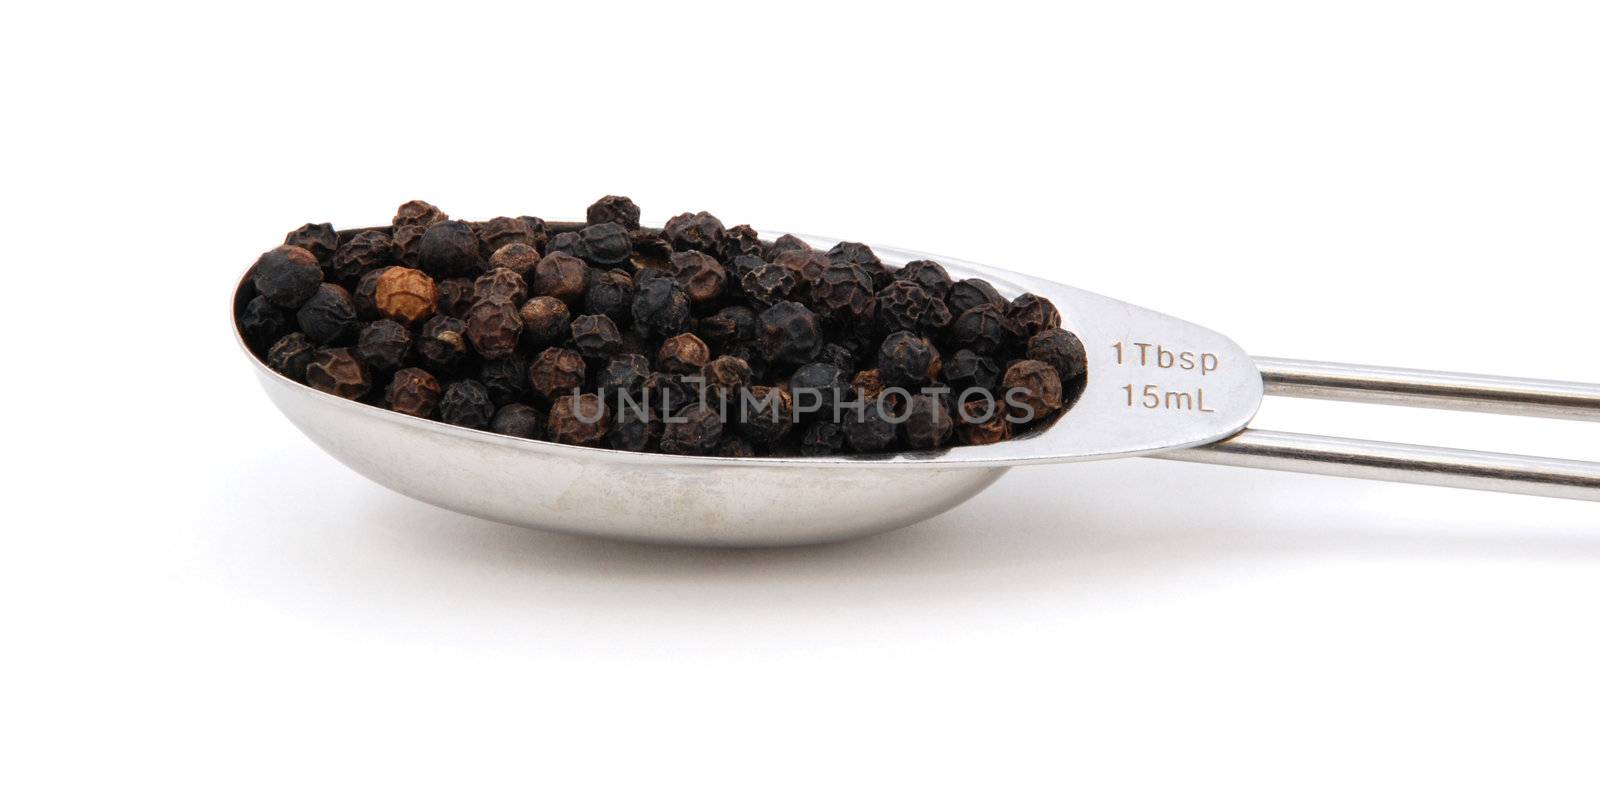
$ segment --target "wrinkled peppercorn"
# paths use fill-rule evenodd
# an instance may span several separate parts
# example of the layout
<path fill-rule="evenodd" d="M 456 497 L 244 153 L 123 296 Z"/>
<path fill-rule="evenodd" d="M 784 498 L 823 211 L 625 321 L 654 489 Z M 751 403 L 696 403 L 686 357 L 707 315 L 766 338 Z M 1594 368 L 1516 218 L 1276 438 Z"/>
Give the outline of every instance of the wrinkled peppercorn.
<path fill-rule="evenodd" d="M 564 444 L 595 446 L 604 440 L 609 428 L 609 415 L 606 407 L 600 396 L 593 394 L 572 395 L 568 394 L 555 399 L 547 419 L 547 429 L 551 441 Z"/>
<path fill-rule="evenodd" d="M 929 260 L 915 260 L 908 263 L 900 270 L 894 274 L 894 279 L 914 282 L 921 286 L 932 298 L 944 299 L 955 283 L 943 266 L 937 262 Z"/>
<path fill-rule="evenodd" d="M 799 447 L 801 454 L 808 456 L 821 456 L 834 455 L 842 451 L 847 446 L 843 427 L 839 424 L 826 420 L 819 420 L 806 427 L 801 433 Z"/>
<path fill-rule="evenodd" d="M 673 279 L 677 280 L 690 302 L 696 305 L 704 306 L 721 297 L 727 287 L 728 281 L 727 273 L 714 257 L 697 251 L 688 251 L 674 254 L 669 261 Z"/>
<path fill-rule="evenodd" d="M 978 398 L 965 401 L 956 417 L 955 435 L 958 442 L 963 445 L 975 445 L 990 444 L 1005 440 L 1011 436 L 1011 426 L 1004 411 L 997 403 L 985 398 Z"/>
<path fill-rule="evenodd" d="M 806 288 L 801 279 L 801 274 L 796 270 L 776 264 L 764 263 L 747 271 L 741 281 L 741 289 L 760 307 L 768 307 L 784 301 L 802 296 Z"/>
<path fill-rule="evenodd" d="M 814 362 L 802 366 L 793 372 L 789 380 L 789 390 L 796 402 L 796 411 L 804 416 L 808 412 L 831 415 L 838 404 L 851 396 L 851 387 L 846 373 L 836 365 Z"/>
<path fill-rule="evenodd" d="M 409 354 L 411 347 L 411 336 L 404 326 L 392 320 L 384 319 L 368 323 L 362 327 L 353 351 L 357 358 L 374 371 L 386 374 L 400 368 Z"/>
<path fill-rule="evenodd" d="M 522 332 L 523 320 L 516 305 L 508 300 L 496 298 L 480 301 L 471 308 L 465 320 L 468 338 L 475 350 L 485 358 L 493 359 L 506 357 L 514 351 Z"/>
<path fill-rule="evenodd" d="M 689 386 L 684 375 L 655 371 L 646 378 L 644 385 L 644 394 L 646 405 L 651 414 L 663 416 L 675 412 L 700 399 L 700 393 Z"/>
<path fill-rule="evenodd" d="M 526 302 L 519 310 L 523 320 L 523 338 L 534 348 L 542 347 L 559 342 L 569 333 L 570 313 L 567 306 L 561 301 L 553 297 L 543 296 L 536 296 Z"/>
<path fill-rule="evenodd" d="M 1067 383 L 1083 375 L 1087 366 L 1087 357 L 1082 342 L 1071 332 L 1058 328 L 1040 331 L 1027 341 L 1026 358 L 1044 362 L 1055 369 L 1062 383 Z"/>
<path fill-rule="evenodd" d="M 382 231 L 369 230 L 359 232 L 338 247 L 332 261 L 331 273 L 337 281 L 347 284 L 358 280 L 372 270 L 394 265 L 396 258 L 394 243 L 390 236 Z"/>
<path fill-rule="evenodd" d="M 878 352 L 877 368 L 885 385 L 912 388 L 925 384 L 929 379 L 930 372 L 938 373 L 934 363 L 937 353 L 927 340 L 911 332 L 901 331 L 892 334 L 885 339 Z"/>
<path fill-rule="evenodd" d="M 750 383 L 752 376 L 751 368 L 745 359 L 729 355 L 723 355 L 715 358 L 708 362 L 701 371 L 706 390 L 711 397 L 734 397 L 738 391 Z"/>
<path fill-rule="evenodd" d="M 678 283 L 671 278 L 655 278 L 639 281 L 632 305 L 632 314 L 635 327 L 642 335 L 655 336 L 672 336 L 682 331 L 688 326 L 689 314 L 689 302 Z"/>
<path fill-rule="evenodd" d="M 542 435 L 544 427 L 543 417 L 537 409 L 521 403 L 512 403 L 503 406 L 496 411 L 488 428 L 494 433 L 532 439 L 538 438 Z"/>
<path fill-rule="evenodd" d="M 466 336 L 466 322 L 457 318 L 440 315 L 431 318 L 423 324 L 414 342 L 416 351 L 424 363 L 431 368 L 440 371 L 450 371 L 462 363 L 468 354 L 468 344 Z"/>
<path fill-rule="evenodd" d="M 529 363 L 525 356 L 514 353 L 506 357 L 486 360 L 480 365 L 478 379 L 488 390 L 492 401 L 498 406 L 523 399 L 528 393 L 527 375 Z"/>
<path fill-rule="evenodd" d="M 304 382 L 306 374 L 306 369 L 314 356 L 316 345 L 304 334 L 297 331 L 284 336 L 274 343 L 268 352 L 266 361 L 273 370 L 291 379 Z"/>
<path fill-rule="evenodd" d="M 664 235 L 658 231 L 639 229 L 630 232 L 630 242 L 632 246 L 631 265 L 636 269 L 653 268 L 660 269 L 664 268 L 672 254 L 672 247 Z"/>
<path fill-rule="evenodd" d="M 423 226 L 413 225 L 395 226 L 391 231 L 391 238 L 394 244 L 396 254 L 401 264 L 408 266 L 416 266 L 418 262 L 418 248 L 422 237 L 426 230 Z"/>
<path fill-rule="evenodd" d="M 725 229 L 721 221 L 709 213 L 702 211 L 695 213 L 685 213 L 677 215 L 668 220 L 663 229 L 664 234 L 676 250 L 698 250 L 709 253 L 720 253 L 720 246 L 725 234 Z"/>
<path fill-rule="evenodd" d="M 554 400 L 582 387 L 585 379 L 586 365 L 581 354 L 572 350 L 556 347 L 550 347 L 541 352 L 530 365 L 528 372 L 529 384 L 539 395 L 548 400 Z"/>
<path fill-rule="evenodd" d="M 361 398 L 371 389 L 370 374 L 349 349 L 340 347 L 319 349 L 315 352 L 306 367 L 306 382 L 312 388 L 354 401 Z"/>
<path fill-rule="evenodd" d="M 475 429 L 483 429 L 487 428 L 495 413 L 494 405 L 486 388 L 475 380 L 462 380 L 450 383 L 445 388 L 439 403 L 439 412 L 441 420 L 447 423 Z"/>
<path fill-rule="evenodd" d="M 657 364 L 662 371 L 678 374 L 695 374 L 700 372 L 710 360 L 710 349 L 704 342 L 692 333 L 683 333 L 668 339 L 662 344 L 657 354 Z"/>
<path fill-rule="evenodd" d="M 847 443 L 854 451 L 866 453 L 882 451 L 894 443 L 896 439 L 898 426 L 895 420 L 891 419 L 882 402 L 867 402 L 859 409 L 848 410 L 843 414 L 841 423 Z"/>
<path fill-rule="evenodd" d="M 741 394 L 742 407 L 736 419 L 736 427 L 740 434 L 759 445 L 771 445 L 783 439 L 792 429 L 794 422 L 794 406 L 791 394 L 780 387 L 756 385 Z"/>
<path fill-rule="evenodd" d="M 726 436 L 716 448 L 715 455 L 725 458 L 750 458 L 758 455 L 754 445 L 747 440 L 734 436 Z"/>
<path fill-rule="evenodd" d="M 282 309 L 273 304 L 264 296 L 257 296 L 250 301 L 238 315 L 239 328 L 246 341 L 257 346 L 276 341 L 286 333 L 290 324 L 288 314 Z"/>
<path fill-rule="evenodd" d="M 826 270 L 835 263 L 822 254 L 811 251 L 792 251 L 775 256 L 771 262 L 796 274 L 799 286 L 795 291 L 793 299 L 804 302 L 810 297 L 811 287 L 817 284 Z M 861 269 L 860 265 L 846 264 Z M 862 270 L 870 280 L 871 275 Z"/>
<path fill-rule="evenodd" d="M 474 297 L 479 301 L 494 299 L 504 300 L 519 306 L 527 299 L 528 290 L 525 280 L 514 271 L 504 268 L 491 270 L 478 277 L 474 283 Z"/>
<path fill-rule="evenodd" d="M 804 306 L 793 301 L 782 301 L 761 312 L 758 318 L 758 338 L 764 357 L 771 361 L 799 364 L 813 361 L 822 348 L 822 336 L 816 315 Z"/>
<path fill-rule="evenodd" d="M 406 226 L 416 226 L 425 228 L 439 222 L 445 221 L 449 218 L 438 208 L 429 203 L 418 200 L 412 200 L 400 205 L 393 218 L 392 223 L 395 227 Z"/>
<path fill-rule="evenodd" d="M 475 281 L 469 278 L 449 278 L 436 283 L 437 312 L 447 316 L 464 318 L 477 299 L 475 295 Z"/>
<path fill-rule="evenodd" d="M 740 224 L 726 229 L 724 235 L 720 251 L 720 257 L 725 261 L 741 256 L 750 256 L 761 257 L 764 251 L 764 247 L 755 229 L 748 225 Z"/>
<path fill-rule="evenodd" d="M 627 261 L 631 252 L 631 241 L 627 230 L 620 224 L 613 222 L 588 225 L 578 231 L 577 255 L 594 264 L 608 266 L 619 264 Z"/>
<path fill-rule="evenodd" d="M 887 387 L 878 368 L 858 371 L 852 378 L 851 385 L 858 399 L 869 402 L 876 402 Z"/>
<path fill-rule="evenodd" d="M 611 423 L 605 439 L 606 444 L 610 449 L 635 452 L 644 452 L 653 448 L 659 437 L 660 423 L 653 421 L 642 415 L 620 411 Z"/>
<path fill-rule="evenodd" d="M 375 287 L 375 304 L 379 314 L 407 326 L 432 316 L 438 308 L 438 291 L 433 279 L 419 270 L 401 267 L 396 267 L 383 272 L 377 280 Z"/>
<path fill-rule="evenodd" d="M 1044 362 L 1030 359 L 1014 362 L 1007 368 L 1001 383 L 1005 400 L 1011 407 L 1024 407 L 1031 411 L 1031 420 L 1039 420 L 1062 407 L 1062 386 L 1055 369 Z"/>
<path fill-rule="evenodd" d="M 906 410 L 906 417 L 900 426 L 901 435 L 907 445 L 914 449 L 933 449 L 941 447 L 951 436 L 954 426 L 952 418 L 944 403 L 934 397 L 924 394 L 919 394 L 912 397 Z"/>
<path fill-rule="evenodd" d="M 1005 300 L 993 286 L 983 279 L 967 279 L 955 283 L 947 296 L 946 301 L 952 313 L 958 318 L 971 309 L 983 306 L 991 307 L 997 312 L 1004 312 L 1006 304 Z"/>
<path fill-rule="evenodd" d="M 313 340 L 321 344 L 340 343 L 353 339 L 359 324 L 352 299 L 347 291 L 336 284 L 321 284 L 316 292 L 296 313 L 296 319 L 302 331 Z"/>
<path fill-rule="evenodd" d="M 620 352 L 622 345 L 621 335 L 616 325 L 611 318 L 603 315 L 583 315 L 572 321 L 570 328 L 574 348 L 585 357 L 596 359 L 605 359 Z"/>
<path fill-rule="evenodd" d="M 717 411 L 707 405 L 695 405 L 665 421 L 659 447 L 663 453 L 687 455 L 704 455 L 714 451 L 721 439 L 723 428 L 722 418 Z"/>
<path fill-rule="evenodd" d="M 1060 327 L 1061 317 L 1055 306 L 1049 300 L 1030 293 L 1025 293 L 1012 300 L 1006 311 L 1006 318 L 1020 339 L 1026 340 L 1039 332 Z"/>
<path fill-rule="evenodd" d="M 796 251 L 809 251 L 813 249 L 810 245 L 792 234 L 782 234 L 767 249 L 767 258 L 775 258 L 782 253 Z"/>
<path fill-rule="evenodd" d="M 728 306 L 707 317 L 701 319 L 698 334 L 707 342 L 720 347 L 726 347 L 743 342 L 754 341 L 756 326 L 756 313 L 747 306 Z"/>
<path fill-rule="evenodd" d="M 385 267 L 371 270 L 363 274 L 357 284 L 356 288 L 352 293 L 352 300 L 357 311 L 358 318 L 362 320 L 374 320 L 381 316 L 376 304 L 376 288 L 378 280 L 390 268 Z"/>
<path fill-rule="evenodd" d="M 625 354 L 612 359 L 599 372 L 596 379 L 596 387 L 603 397 L 614 404 L 620 396 L 642 398 L 645 384 L 651 373 L 649 360 L 642 355 L 634 354 Z"/>
<path fill-rule="evenodd" d="M 274 305 L 286 309 L 295 310 L 316 294 L 322 281 L 323 274 L 315 256 L 306 249 L 290 245 L 284 245 L 266 252 L 256 261 L 251 270 L 252 282 L 258 292 Z"/>
<path fill-rule="evenodd" d="M 631 307 L 635 292 L 633 277 L 623 270 L 611 270 L 594 277 L 591 281 L 585 297 L 585 304 L 590 313 L 606 315 L 620 326 L 629 324 L 632 319 Z"/>
<path fill-rule="evenodd" d="M 515 244 L 530 246 L 534 238 L 528 222 L 523 218 L 496 217 L 485 222 L 475 231 L 479 241 L 481 258 L 488 259 L 502 248 Z"/>
<path fill-rule="evenodd" d="M 856 358 L 853 352 L 848 348 L 835 342 L 831 342 L 823 346 L 816 361 L 823 363 L 832 364 L 848 374 L 854 372 L 856 368 Z"/>
<path fill-rule="evenodd" d="M 879 302 L 874 293 L 872 280 L 863 270 L 852 264 L 830 263 L 821 272 L 810 288 L 811 300 L 828 319 L 839 324 L 853 324 L 872 317 L 876 312 Z"/>
<path fill-rule="evenodd" d="M 535 266 L 532 290 L 534 294 L 555 297 L 570 307 L 577 306 L 583 300 L 588 284 L 588 267 L 581 259 L 569 254 L 558 252 L 546 256 Z"/>
<path fill-rule="evenodd" d="M 997 385 L 1000 374 L 999 369 L 993 360 L 968 349 L 960 349 L 944 361 L 940 377 L 957 393 L 975 387 L 988 391 L 994 390 Z"/>
<path fill-rule="evenodd" d="M 606 223 L 616 223 L 628 230 L 639 229 L 641 210 L 630 198 L 623 196 L 607 195 L 589 206 L 586 212 L 586 220 L 591 225 Z"/>
<path fill-rule="evenodd" d="M 963 313 L 952 324 L 949 330 L 950 340 L 958 347 L 972 350 L 981 354 L 989 354 L 1000 350 L 1005 341 L 1007 332 L 1007 323 L 999 311 L 988 305 L 979 305 Z"/>
<path fill-rule="evenodd" d="M 563 254 L 579 258 L 579 238 L 576 231 L 564 231 L 551 237 L 543 250 L 546 255 Z"/>
<path fill-rule="evenodd" d="M 285 237 L 284 244 L 303 248 L 311 252 L 318 262 L 320 267 L 328 271 L 333 265 L 333 258 L 339 248 L 338 236 L 331 224 L 325 223 L 318 224 L 308 223 L 291 232 Z"/>
<path fill-rule="evenodd" d="M 442 390 L 436 378 L 425 370 L 414 367 L 407 367 L 397 371 L 391 380 L 385 392 L 385 401 L 390 409 L 401 413 L 424 418 L 431 418 L 437 410 Z"/>
<path fill-rule="evenodd" d="M 521 242 L 515 242 L 503 246 L 492 253 L 487 266 L 492 270 L 504 269 L 509 270 L 527 279 L 542 256 L 536 248 L 529 244 Z"/>
<path fill-rule="evenodd" d="M 417 257 L 420 268 L 435 278 L 460 277 L 473 277 L 480 271 L 481 263 L 480 246 L 472 228 L 462 221 L 443 221 L 428 227 L 417 244 Z"/>
<path fill-rule="evenodd" d="M 880 289 L 887 285 L 892 279 L 892 275 L 879 258 L 867 245 L 854 242 L 840 242 L 830 249 L 826 255 L 832 262 L 854 264 L 862 269 L 874 283 L 875 288 Z"/>
<path fill-rule="evenodd" d="M 876 294 L 878 322 L 888 331 L 913 331 L 919 328 L 928 309 L 931 299 L 921 285 L 910 281 L 894 281 Z"/>

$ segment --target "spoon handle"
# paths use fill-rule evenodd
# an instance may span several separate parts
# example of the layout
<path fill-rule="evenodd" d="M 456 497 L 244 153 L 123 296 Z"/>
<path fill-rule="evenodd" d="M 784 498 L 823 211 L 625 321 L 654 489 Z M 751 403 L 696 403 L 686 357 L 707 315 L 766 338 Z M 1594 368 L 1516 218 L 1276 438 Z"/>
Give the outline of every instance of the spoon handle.
<path fill-rule="evenodd" d="M 1155 455 L 1164 459 L 1596 501 L 1600 501 L 1600 463 L 1249 429 L 1217 443 Z M 1280 359 L 1257 358 L 1268 394 L 1286 396 L 1600 422 L 1600 385 Z"/>

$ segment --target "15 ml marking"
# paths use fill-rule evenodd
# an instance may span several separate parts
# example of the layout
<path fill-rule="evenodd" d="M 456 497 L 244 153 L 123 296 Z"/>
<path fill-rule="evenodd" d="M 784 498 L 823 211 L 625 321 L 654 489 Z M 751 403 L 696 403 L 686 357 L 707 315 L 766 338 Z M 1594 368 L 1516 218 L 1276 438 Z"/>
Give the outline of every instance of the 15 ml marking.
<path fill-rule="evenodd" d="M 1167 390 L 1155 384 L 1145 384 L 1141 387 L 1130 384 L 1122 386 L 1126 394 L 1128 407 L 1155 410 L 1186 411 L 1205 413 L 1216 413 L 1207 404 L 1203 388 L 1198 388 L 1192 391 L 1181 391 Z"/>

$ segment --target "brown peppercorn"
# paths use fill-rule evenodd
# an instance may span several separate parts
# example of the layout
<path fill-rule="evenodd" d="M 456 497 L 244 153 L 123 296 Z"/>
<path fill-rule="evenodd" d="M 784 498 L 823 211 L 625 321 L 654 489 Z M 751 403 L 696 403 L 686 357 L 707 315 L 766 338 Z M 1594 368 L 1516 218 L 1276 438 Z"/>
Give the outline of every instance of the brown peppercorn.
<path fill-rule="evenodd" d="M 318 224 L 308 223 L 291 232 L 285 237 L 284 244 L 301 247 L 311 252 L 324 270 L 331 269 L 333 262 L 333 258 L 339 247 L 338 235 L 331 224 L 325 223 Z"/>
<path fill-rule="evenodd" d="M 586 365 L 581 354 L 572 350 L 556 347 L 550 347 L 541 352 L 529 367 L 528 376 L 530 386 L 542 397 L 552 401 L 565 396 L 582 387 L 585 379 Z"/>
<path fill-rule="evenodd" d="M 418 247 L 426 228 L 419 225 L 405 225 L 394 227 L 391 231 L 391 238 L 394 244 L 395 252 L 397 258 L 401 264 L 415 267 L 418 263 Z"/>
<path fill-rule="evenodd" d="M 729 306 L 699 320 L 698 333 L 704 340 L 720 347 L 725 347 L 740 343 L 748 343 L 755 339 L 756 315 L 753 309 L 746 306 Z"/>
<path fill-rule="evenodd" d="M 880 397 L 887 387 L 878 368 L 857 371 L 851 382 L 858 398 L 863 401 L 874 402 Z"/>
<path fill-rule="evenodd" d="M 395 214 L 392 221 L 394 226 L 417 226 L 425 228 L 433 224 L 447 220 L 448 216 L 435 206 L 424 201 L 412 200 L 400 205 Z"/>
<path fill-rule="evenodd" d="M 539 251 L 530 244 L 516 242 L 500 247 L 490 256 L 488 265 L 491 270 L 500 269 L 507 269 L 527 279 L 541 257 Z"/>
<path fill-rule="evenodd" d="M 436 312 L 438 296 L 436 286 L 432 278 L 419 270 L 401 267 L 396 267 L 385 272 L 378 278 L 375 288 L 375 304 L 380 314 L 408 326 L 412 325 L 431 316 Z"/>
<path fill-rule="evenodd" d="M 567 253 L 556 253 L 543 257 L 535 266 L 532 290 L 535 295 L 554 297 L 570 307 L 575 307 L 582 302 L 588 286 L 588 265 L 582 260 Z"/>
<path fill-rule="evenodd" d="M 563 339 L 569 332 L 570 313 L 567 306 L 557 298 L 546 296 L 537 296 L 530 299 L 519 309 L 523 320 L 523 336 L 530 346 L 537 348 L 551 345 Z"/>
<path fill-rule="evenodd" d="M 725 355 L 714 358 L 706 364 L 701 373 L 708 393 L 711 397 L 727 396 L 732 398 L 741 389 L 749 384 L 752 376 L 750 366 L 744 359 L 734 356 Z"/>
<path fill-rule="evenodd" d="M 819 282 L 825 270 L 833 263 L 822 253 L 807 251 L 792 251 L 780 254 L 773 258 L 772 263 L 796 273 L 800 286 L 796 291 L 796 299 L 808 298 L 812 287 Z"/>
<path fill-rule="evenodd" d="M 474 280 L 469 278 L 448 278 L 436 283 L 438 313 L 459 318 L 465 317 L 471 307 L 476 301 Z"/>
<path fill-rule="evenodd" d="M 355 282 L 369 272 L 395 264 L 397 256 L 392 238 L 382 231 L 368 230 L 356 233 L 350 239 L 339 246 L 332 261 L 332 273 L 335 279 L 343 283 Z"/>
<path fill-rule="evenodd" d="M 813 249 L 810 245 L 792 234 L 782 234 L 767 249 L 767 258 L 775 258 L 782 253 L 794 251 L 808 251 Z"/>
<path fill-rule="evenodd" d="M 623 196 L 607 195 L 590 205 L 586 212 L 586 220 L 590 226 L 604 223 L 617 223 L 629 231 L 639 229 L 641 210 L 630 198 Z"/>
<path fill-rule="evenodd" d="M 371 388 L 369 372 L 348 348 L 326 348 L 316 351 L 306 368 L 306 383 L 312 388 L 351 400 L 357 400 L 364 396 Z"/>
<path fill-rule="evenodd" d="M 1006 311 L 1006 319 L 1018 337 L 1024 341 L 1042 331 L 1060 327 L 1062 318 L 1053 303 L 1047 299 L 1030 293 L 1025 293 L 1012 300 Z"/>
<path fill-rule="evenodd" d="M 664 371 L 676 374 L 695 374 L 700 372 L 710 360 L 710 349 L 700 338 L 691 333 L 682 333 L 666 340 L 657 352 L 657 366 Z"/>
<path fill-rule="evenodd" d="M 752 256 L 761 257 L 765 250 L 765 245 L 760 241 L 758 233 L 749 225 L 742 224 L 726 229 L 721 247 L 720 256 L 724 261 L 730 261 L 739 256 Z"/>
<path fill-rule="evenodd" d="M 758 455 L 754 445 L 747 440 L 736 436 L 728 436 L 723 439 L 715 451 L 715 456 L 727 458 L 752 458 Z"/>
<path fill-rule="evenodd" d="M 474 283 L 474 297 L 479 301 L 493 299 L 505 300 L 519 306 L 527 299 L 528 289 L 523 277 L 510 269 L 493 269 L 478 277 Z"/>
<path fill-rule="evenodd" d="M 710 253 L 719 252 L 725 229 L 722 222 L 708 212 L 702 211 L 695 213 L 685 213 L 674 216 L 667 221 L 663 229 L 664 234 L 676 250 L 698 250 Z"/>
<path fill-rule="evenodd" d="M 525 219 L 506 217 L 496 217 L 483 223 L 476 232 L 480 245 L 480 254 L 486 260 L 503 247 L 513 244 L 530 244 L 533 240 L 533 233 Z"/>
<path fill-rule="evenodd" d="M 437 409 L 441 394 L 441 388 L 436 378 L 425 370 L 414 367 L 407 367 L 397 371 L 391 380 L 385 392 L 385 401 L 391 410 L 418 417 L 431 418 Z"/>
<path fill-rule="evenodd" d="M 1011 428 L 1003 409 L 989 398 L 975 398 L 961 405 L 955 421 L 955 435 L 958 442 L 963 445 L 973 445 L 992 444 L 1010 438 Z"/>
<path fill-rule="evenodd" d="M 630 231 L 630 241 L 632 249 L 630 263 L 636 270 L 650 268 L 665 270 L 673 251 L 665 236 L 661 232 L 644 229 Z"/>
<path fill-rule="evenodd" d="M 497 359 L 510 355 L 514 351 L 522 331 L 523 321 L 516 305 L 505 299 L 494 298 L 477 302 L 469 312 L 466 321 L 468 338 L 475 350 L 486 359 Z"/>
<path fill-rule="evenodd" d="M 620 332 L 612 318 L 602 315 L 592 314 L 580 316 L 573 320 L 570 328 L 574 348 L 587 358 L 606 359 L 620 352 L 623 344 Z"/>
<path fill-rule="evenodd" d="M 659 445 L 662 453 L 684 455 L 704 455 L 714 452 L 721 439 L 723 428 L 722 418 L 717 411 L 705 404 L 697 404 L 666 420 Z"/>
<path fill-rule="evenodd" d="M 603 400 L 597 394 L 564 394 L 554 400 L 547 422 L 547 428 L 551 441 L 558 443 L 585 446 L 599 446 L 605 437 L 610 425 L 610 415 Z"/>
<path fill-rule="evenodd" d="M 1031 420 L 1039 420 L 1062 407 L 1062 386 L 1055 369 L 1042 361 L 1028 359 L 1014 362 L 1007 368 L 1001 383 L 1002 395 L 1008 407 L 1016 410 L 1019 417 L 1024 408 L 1031 416 Z"/>
<path fill-rule="evenodd" d="M 709 304 L 721 297 L 728 285 L 728 276 L 721 264 L 712 256 L 696 251 L 687 251 L 674 254 L 670 260 L 671 274 L 679 283 L 690 302 L 699 306 Z"/>

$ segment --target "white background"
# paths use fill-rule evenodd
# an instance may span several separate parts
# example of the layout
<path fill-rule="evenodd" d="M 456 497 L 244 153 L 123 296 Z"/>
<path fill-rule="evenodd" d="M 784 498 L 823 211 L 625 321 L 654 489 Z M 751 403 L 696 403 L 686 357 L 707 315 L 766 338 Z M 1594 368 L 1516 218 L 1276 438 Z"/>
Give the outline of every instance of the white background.
<path fill-rule="evenodd" d="M 5 485 L 0 785 L 7 796 L 628 796 L 1249 796 L 1595 796 L 1600 735 L 1600 506 L 1146 461 L 1020 469 L 959 510 L 911 529 L 838 547 L 768 552 L 674 550 L 575 540 L 475 520 L 425 506 L 368 483 L 316 450 L 263 397 L 227 331 L 227 292 L 256 255 L 303 221 L 374 225 L 415 196 L 464 218 L 523 213 L 572 218 L 599 194 L 628 193 L 654 218 L 707 207 L 726 220 L 900 245 L 1032 272 L 1213 326 L 1260 354 L 1600 381 L 1600 17 L 1585 3 L 912 4 L 479 6 L 387 3 L 355 11 L 314 3 L 12 7 L 0 38 L 4 87 Z M 1268 400 L 1261 426 L 1600 459 L 1600 426 Z"/>

